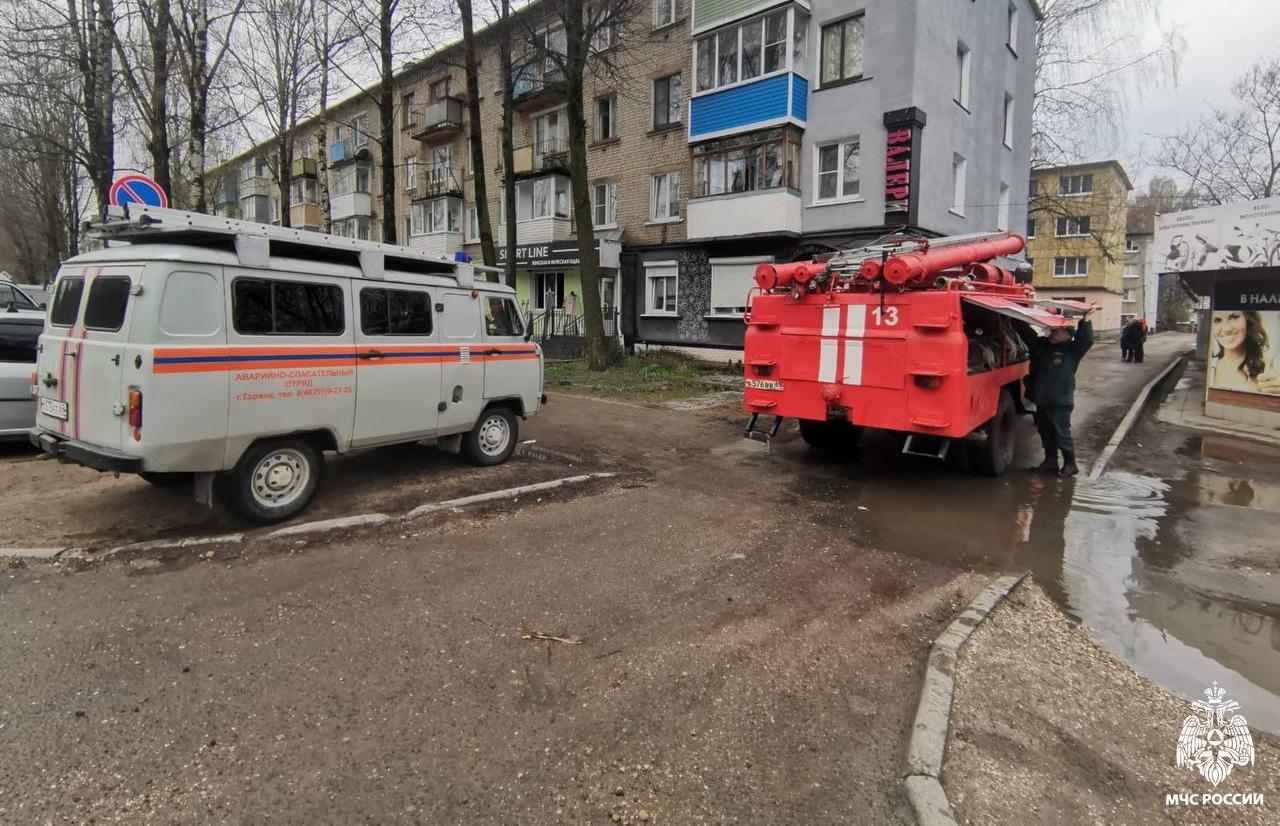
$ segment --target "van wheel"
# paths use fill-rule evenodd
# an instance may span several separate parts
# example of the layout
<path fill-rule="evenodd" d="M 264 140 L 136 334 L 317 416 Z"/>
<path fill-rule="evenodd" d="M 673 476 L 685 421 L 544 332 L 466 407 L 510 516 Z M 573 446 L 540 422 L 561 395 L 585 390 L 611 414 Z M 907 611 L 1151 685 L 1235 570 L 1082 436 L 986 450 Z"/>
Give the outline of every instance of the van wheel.
<path fill-rule="evenodd" d="M 1001 476 L 1012 463 L 1016 445 L 1015 427 L 1017 422 L 1017 412 L 1010 394 L 1002 390 L 995 416 L 986 424 L 987 438 L 984 443 L 972 447 L 971 457 L 974 470 L 981 475 L 995 477 Z"/>
<path fill-rule="evenodd" d="M 174 472 L 140 472 L 138 475 L 145 481 L 152 485 L 159 487 L 175 487 L 191 483 L 192 479 L 192 473 Z"/>
<path fill-rule="evenodd" d="M 799 426 L 802 439 L 813 449 L 833 455 L 850 455 L 855 453 L 865 429 L 845 421 L 824 421 L 800 419 Z"/>
<path fill-rule="evenodd" d="M 482 466 L 488 466 L 500 464 L 506 461 L 514 450 L 518 436 L 518 423 L 513 413 L 507 407 L 490 407 L 480 417 L 473 428 L 462 438 L 462 452 L 471 463 Z"/>
<path fill-rule="evenodd" d="M 311 443 L 298 439 L 282 439 L 258 443 L 248 450 L 226 480 L 223 488 L 229 507 L 243 517 L 260 524 L 272 524 L 286 520 L 301 512 L 309 503 L 317 491 L 323 471 L 323 455 Z"/>

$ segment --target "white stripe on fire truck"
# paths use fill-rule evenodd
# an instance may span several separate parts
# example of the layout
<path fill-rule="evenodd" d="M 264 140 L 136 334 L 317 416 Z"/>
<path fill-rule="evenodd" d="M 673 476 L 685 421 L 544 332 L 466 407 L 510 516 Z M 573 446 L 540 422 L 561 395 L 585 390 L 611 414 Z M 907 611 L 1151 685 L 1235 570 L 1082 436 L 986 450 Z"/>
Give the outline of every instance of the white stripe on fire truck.
<path fill-rule="evenodd" d="M 865 335 L 866 321 L 866 305 L 858 304 L 851 304 L 847 306 L 846 336 L 853 338 L 861 338 Z"/>
<path fill-rule="evenodd" d="M 845 385 L 861 385 L 862 381 L 863 351 L 863 341 L 856 339 L 846 339 L 844 350 L 844 364 L 842 380 Z"/>
<path fill-rule="evenodd" d="M 833 337 L 839 335 L 840 323 L 840 316 L 841 308 L 838 304 L 837 306 L 828 306 L 823 308 L 823 315 L 821 335 L 824 337 Z"/>
<path fill-rule="evenodd" d="M 836 379 L 837 365 L 838 339 L 825 339 L 820 340 L 820 355 L 818 375 L 818 381 L 825 383 L 834 383 Z"/>

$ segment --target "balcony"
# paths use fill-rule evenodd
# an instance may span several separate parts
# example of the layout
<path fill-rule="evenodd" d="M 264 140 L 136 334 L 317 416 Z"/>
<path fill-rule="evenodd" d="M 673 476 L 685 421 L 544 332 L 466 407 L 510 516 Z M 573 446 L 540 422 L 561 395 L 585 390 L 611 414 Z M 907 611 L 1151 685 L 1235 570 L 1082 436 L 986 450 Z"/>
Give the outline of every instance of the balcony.
<path fill-rule="evenodd" d="M 290 204 L 290 223 L 292 227 L 303 229 L 318 229 L 320 225 L 320 210 L 318 204 L 312 203 Z"/>
<path fill-rule="evenodd" d="M 240 217 L 244 220 L 261 223 L 272 223 L 270 199 L 264 194 L 260 195 L 246 195 L 242 194 L 239 206 Z"/>
<path fill-rule="evenodd" d="M 212 197 L 212 204 L 216 206 L 237 205 L 239 198 L 239 189 L 236 183 L 224 183 L 215 190 Z"/>
<path fill-rule="evenodd" d="M 317 176 L 317 169 L 318 165 L 316 159 L 312 158 L 300 157 L 293 160 L 291 168 L 291 178 L 313 178 Z"/>
<path fill-rule="evenodd" d="M 690 102 L 689 140 L 695 142 L 788 122 L 804 127 L 807 120 L 808 81 L 802 76 L 787 71 L 746 83 L 695 95 Z"/>
<path fill-rule="evenodd" d="M 531 145 L 516 148 L 514 152 L 514 174 L 516 178 L 550 172 L 569 173 L 568 139 L 564 137 L 556 137 Z"/>
<path fill-rule="evenodd" d="M 337 141 L 329 145 L 329 161 L 331 165 L 338 165 L 358 160 L 364 160 L 370 157 L 367 141 L 357 148 L 351 141 Z"/>
<path fill-rule="evenodd" d="M 519 112 L 527 112 L 561 103 L 567 99 L 567 87 L 563 75 L 557 70 L 547 68 L 543 63 L 535 61 L 513 70 L 512 104 Z"/>
<path fill-rule="evenodd" d="M 421 200 L 445 196 L 461 197 L 463 190 L 460 176 L 454 168 L 443 166 L 420 167 L 417 172 L 417 181 L 412 196 L 413 200 Z"/>
<path fill-rule="evenodd" d="M 571 218 L 554 217 L 534 218 L 517 221 L 517 244 L 521 246 L 571 240 L 575 237 Z M 506 224 L 498 224 L 495 237 L 500 244 L 505 238 Z"/>
<path fill-rule="evenodd" d="M 256 176 L 243 179 L 239 182 L 238 194 L 240 198 L 255 197 L 267 197 L 270 193 L 270 182 L 268 178 L 264 176 Z"/>
<path fill-rule="evenodd" d="M 802 203 L 800 193 L 790 188 L 775 188 L 764 190 L 730 193 L 690 199 L 686 205 L 687 235 L 689 240 L 765 235 L 799 235 L 801 231 Z"/>
<path fill-rule="evenodd" d="M 412 138 L 424 143 L 433 143 L 453 138 L 462 131 L 463 124 L 464 102 L 457 97 L 444 97 L 431 102 L 421 109 L 421 114 L 414 112 L 414 123 L 410 128 Z"/>
<path fill-rule="evenodd" d="M 356 191 L 332 196 L 330 202 L 330 213 L 333 220 L 340 220 L 353 217 L 372 217 L 372 206 L 371 195 L 367 192 L 360 192 Z"/>

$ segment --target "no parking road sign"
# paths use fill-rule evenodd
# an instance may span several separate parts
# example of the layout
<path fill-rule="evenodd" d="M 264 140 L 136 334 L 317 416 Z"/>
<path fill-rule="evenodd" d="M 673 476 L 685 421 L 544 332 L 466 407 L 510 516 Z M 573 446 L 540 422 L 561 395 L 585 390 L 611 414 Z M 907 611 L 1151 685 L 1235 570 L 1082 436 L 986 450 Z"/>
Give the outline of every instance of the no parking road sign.
<path fill-rule="evenodd" d="M 168 208 L 168 199 L 166 194 L 156 181 L 144 175 L 132 174 L 121 177 L 114 182 L 109 193 L 110 204 L 114 206 L 122 206 L 133 203 L 162 208 Z"/>

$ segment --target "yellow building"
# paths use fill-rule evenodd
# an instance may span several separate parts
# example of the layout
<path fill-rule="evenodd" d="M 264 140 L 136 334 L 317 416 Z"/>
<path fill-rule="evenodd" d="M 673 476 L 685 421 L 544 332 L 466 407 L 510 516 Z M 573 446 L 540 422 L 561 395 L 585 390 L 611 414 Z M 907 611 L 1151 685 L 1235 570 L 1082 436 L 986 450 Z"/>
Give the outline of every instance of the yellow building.
<path fill-rule="evenodd" d="M 1028 228 L 1027 258 L 1032 263 L 1037 294 L 1043 298 L 1069 298 L 1090 301 L 1102 307 L 1094 318 L 1095 330 L 1115 330 L 1120 328 L 1124 281 L 1127 204 L 1132 185 L 1123 167 L 1115 160 L 1032 170 Z"/>

